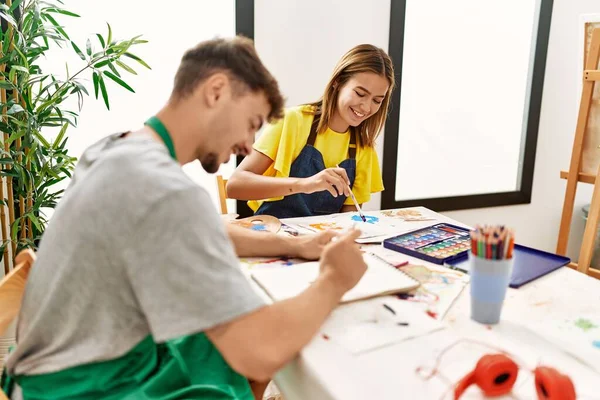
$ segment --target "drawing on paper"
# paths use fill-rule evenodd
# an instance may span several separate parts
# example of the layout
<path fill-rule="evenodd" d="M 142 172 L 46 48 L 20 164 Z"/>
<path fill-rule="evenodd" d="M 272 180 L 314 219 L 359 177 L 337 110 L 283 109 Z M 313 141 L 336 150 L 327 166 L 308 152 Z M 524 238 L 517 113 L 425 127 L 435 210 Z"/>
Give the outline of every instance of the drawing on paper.
<path fill-rule="evenodd" d="M 402 271 L 413 277 L 421 283 L 421 286 L 408 294 L 398 295 L 401 299 L 414 302 L 421 304 L 425 311 L 434 318 L 443 318 L 455 300 L 460 294 L 464 288 L 468 280 L 468 275 L 461 272 L 442 267 L 415 265 L 410 264 L 399 268 Z"/>
<path fill-rule="evenodd" d="M 586 332 L 597 327 L 593 322 L 587 319 L 583 318 L 579 318 L 574 322 L 576 326 Z"/>
<path fill-rule="evenodd" d="M 561 319 L 557 319 L 551 323 L 546 322 L 540 330 L 544 332 L 544 334 L 560 339 L 568 337 L 570 342 L 579 343 L 586 343 L 595 349 L 600 351 L 600 320 L 597 315 L 588 314 L 586 315 L 581 315 L 575 318 Z"/>
<path fill-rule="evenodd" d="M 315 223 L 309 224 L 309 226 L 315 229 L 320 231 L 329 230 L 341 230 L 345 228 L 334 222 L 318 222 L 320 223 Z"/>
<path fill-rule="evenodd" d="M 285 257 L 281 257 L 277 258 L 248 258 L 240 259 L 240 262 L 248 268 L 250 269 L 254 267 L 263 266 L 290 266 L 300 261 L 295 260 Z"/>
<path fill-rule="evenodd" d="M 389 210 L 381 211 L 381 214 L 387 217 L 404 219 L 402 220 L 406 221 L 422 221 L 433 220 L 433 218 L 423 215 L 419 210 L 411 209 L 401 209 L 399 210 Z"/>
<path fill-rule="evenodd" d="M 361 222 L 372 224 L 376 224 L 379 220 L 379 218 L 375 216 L 367 215 L 365 215 L 365 220 L 367 221 L 363 221 L 360 215 L 353 215 L 351 219 L 352 221 L 359 222 L 363 223 Z"/>

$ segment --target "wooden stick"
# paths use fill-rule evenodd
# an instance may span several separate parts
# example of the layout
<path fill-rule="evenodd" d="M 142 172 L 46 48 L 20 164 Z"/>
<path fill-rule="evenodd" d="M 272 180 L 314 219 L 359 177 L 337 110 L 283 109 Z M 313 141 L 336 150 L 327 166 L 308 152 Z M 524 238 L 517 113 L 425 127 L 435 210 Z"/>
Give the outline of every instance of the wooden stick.
<path fill-rule="evenodd" d="M 14 200 L 13 185 L 12 177 L 7 175 L 8 208 L 9 212 L 9 232 L 11 232 L 11 228 L 15 220 Z M 14 49 L 13 36 L 13 29 L 12 25 L 8 24 L 7 32 L 6 37 L 11 41 L 9 48 L 11 52 Z M 8 133 L 5 133 L 5 150 L 8 154 L 10 150 L 8 143 Z M 6 117 L 7 109 L 4 105 L 3 110 L 4 122 L 7 124 L 8 120 Z M 16 254 L 16 241 L 12 241 L 12 236 L 11 241 L 13 253 L 11 254 Z M 6 91 L 4 91 L 4 95 L 1 101 L 6 105 Z M 10 7 L 12 2 L 11 0 L 7 0 L 7 6 Z M 7 170 L 12 169 L 10 165 L 7 165 Z"/>
<path fill-rule="evenodd" d="M 597 229 L 600 217 L 600 184 L 595 184 L 590 207 L 586 224 L 579 256 L 577 271 L 588 274 L 591 261 L 593 255 L 594 243 L 596 236 Z M 600 174 L 600 166 L 597 173 Z"/>
<path fill-rule="evenodd" d="M 15 215 L 10 212 L 15 210 L 11 209 L 12 193 L 12 182 L 11 178 L 7 176 L 6 178 L 8 198 L 6 200 L 6 206 L 9 212 L 8 227 L 6 224 L 6 217 L 4 207 L 2 207 L 2 227 L 3 239 L 8 241 L 12 244 L 11 232 L 10 228 Z M 0 100 L 4 105 L 2 109 L 2 119 L 4 123 L 7 123 L 6 90 L 7 89 L 0 89 Z M 4 252 L 5 270 L 9 270 L 10 266 L 8 244 Z M 8 144 L 9 132 L 3 132 L 4 145 L 4 149 L 8 155 L 9 153 L 9 148 Z M 2 65 L 1 73 L 4 73 L 0 76 L 0 80 L 4 81 L 5 79 L 4 74 L 6 65 Z M 11 169 L 10 165 L 6 164 L 3 169 L 7 171 Z M 1 199 L 5 199 L 4 192 Z M 2 187 L 2 193 L 5 190 Z"/>
<path fill-rule="evenodd" d="M 8 233 L 7 235 L 6 216 L 5 207 L 3 204 L 0 208 L 0 222 L 1 226 L 2 238 L 3 241 L 10 241 L 10 229 L 8 229 Z M 6 276 L 10 271 L 10 263 L 8 249 L 8 244 L 4 250 L 3 256 L 4 262 L 4 272 Z M 1 177 L 0 182 L 0 197 L 3 202 L 5 198 L 4 187 L 4 177 Z M 5 64 L 0 65 L 0 72 L 2 73 L 0 77 L 0 81 L 4 81 Z M 6 97 L 6 89 L 2 88 L 0 91 L 0 101 L 4 101 Z M 3 132 L 3 137 L 6 145 L 6 143 L 8 136 L 8 132 Z M 1 48 L 2 43 L 0 41 L 0 57 L 4 57 L 2 53 Z M 5 115 L 5 107 L 3 110 L 3 115 Z M 4 170 L 4 166 L 2 166 L 0 170 Z"/>
<path fill-rule="evenodd" d="M 33 182 L 29 179 L 27 190 L 27 195 L 26 202 L 27 200 L 27 205 L 26 212 L 32 212 L 33 208 Z M 32 222 L 30 218 L 27 220 L 28 228 L 28 238 L 33 240 Z M 23 109 L 27 109 L 27 106 L 24 97 L 26 93 L 25 90 L 21 97 L 20 102 Z M 26 169 L 31 172 L 31 161 L 32 160 L 28 159 Z M 25 150 L 26 158 L 27 158 L 31 149 L 28 146 Z"/>
<path fill-rule="evenodd" d="M 567 181 L 562 214 L 556 251 L 560 255 L 566 255 L 577 186 L 578 176 L 581 166 L 581 160 L 583 144 L 588 122 L 588 118 L 595 85 L 595 81 L 588 80 L 584 80 L 575 136 Z M 589 53 L 586 62 L 585 70 L 597 69 L 600 56 L 600 28 L 593 30 Z"/>
<path fill-rule="evenodd" d="M 21 220 L 20 222 L 21 230 L 21 239 L 26 239 L 26 227 L 24 215 L 25 215 L 25 199 L 20 193 L 19 198 L 19 208 Z M 22 153 L 22 140 L 19 136 L 16 141 L 16 150 Z M 17 90 L 13 89 L 12 95 L 15 104 L 19 104 L 19 98 Z M 22 166 L 23 162 L 23 158 L 22 154 L 19 154 L 18 159 L 18 163 Z M 17 79 L 16 74 L 13 79 L 13 83 L 16 88 L 17 86 Z M 25 187 L 24 182 L 22 182 L 23 189 Z"/>

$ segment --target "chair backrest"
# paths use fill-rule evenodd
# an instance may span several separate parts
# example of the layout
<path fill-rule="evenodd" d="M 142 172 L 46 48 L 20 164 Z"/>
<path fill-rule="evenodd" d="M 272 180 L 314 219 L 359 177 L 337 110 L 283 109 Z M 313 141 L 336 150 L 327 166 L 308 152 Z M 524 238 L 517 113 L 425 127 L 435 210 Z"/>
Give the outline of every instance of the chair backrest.
<path fill-rule="evenodd" d="M 15 266 L 13 270 L 0 281 L 0 335 L 3 334 L 18 314 L 21 306 L 22 299 L 30 269 L 36 258 L 35 254 L 32 250 L 28 249 L 20 252 L 15 259 Z M 0 389 L 0 400 L 9 400 L 5 393 Z M 0 370 L 0 375 L 3 373 Z"/>
<path fill-rule="evenodd" d="M 32 250 L 28 249 L 20 252 L 15 259 L 15 268 L 0 281 L 0 336 L 4 333 L 19 312 L 21 305 L 22 298 L 30 269 L 36 258 L 35 254 Z"/>
<path fill-rule="evenodd" d="M 10 400 L 3 392 L 0 388 L 0 400 Z"/>
<path fill-rule="evenodd" d="M 227 180 L 222 178 L 221 174 L 216 176 L 217 180 L 217 183 L 219 196 L 221 213 L 224 214 L 228 214 L 227 207 L 226 198 L 227 200 L 227 195 L 226 188 Z"/>

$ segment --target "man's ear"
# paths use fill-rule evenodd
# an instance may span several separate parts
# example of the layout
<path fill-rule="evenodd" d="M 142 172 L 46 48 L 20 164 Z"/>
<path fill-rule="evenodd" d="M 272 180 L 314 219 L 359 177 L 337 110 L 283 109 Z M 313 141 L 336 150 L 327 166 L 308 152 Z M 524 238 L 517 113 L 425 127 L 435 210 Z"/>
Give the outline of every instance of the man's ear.
<path fill-rule="evenodd" d="M 222 98 L 226 95 L 227 89 L 230 84 L 229 79 L 227 75 L 223 73 L 215 73 L 206 80 L 202 86 L 202 93 L 208 107 L 212 107 L 216 106 Z"/>

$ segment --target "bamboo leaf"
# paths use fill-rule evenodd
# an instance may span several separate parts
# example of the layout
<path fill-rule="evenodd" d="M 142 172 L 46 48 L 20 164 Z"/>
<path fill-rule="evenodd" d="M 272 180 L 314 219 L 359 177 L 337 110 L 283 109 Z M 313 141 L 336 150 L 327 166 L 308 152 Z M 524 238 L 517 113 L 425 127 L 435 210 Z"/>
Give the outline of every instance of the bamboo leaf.
<path fill-rule="evenodd" d="M 79 56 L 81 59 L 85 61 L 86 59 L 84 54 L 83 53 L 76 44 L 72 41 L 71 42 L 72 46 L 75 51 Z"/>
<path fill-rule="evenodd" d="M 26 214 L 26 215 L 32 222 L 38 230 L 39 231 L 43 230 L 42 229 L 40 223 L 38 219 L 32 212 Z"/>
<path fill-rule="evenodd" d="M 17 27 L 17 23 L 14 18 L 10 15 L 6 13 L 2 12 L 0 12 L 0 18 L 2 18 L 6 20 L 9 24 L 16 28 Z"/>
<path fill-rule="evenodd" d="M 107 43 L 110 44 L 112 40 L 112 30 L 110 24 L 107 23 L 108 29 Z"/>
<path fill-rule="evenodd" d="M 7 114 L 11 115 L 17 113 L 25 111 L 22 106 L 18 104 L 14 104 L 14 105 L 10 107 L 10 108 L 7 112 Z"/>
<path fill-rule="evenodd" d="M 50 9 L 46 9 L 46 12 L 58 13 L 60 14 L 69 16 L 74 17 L 79 17 L 81 16 L 77 14 L 63 9 L 55 8 L 48 8 Z"/>
<path fill-rule="evenodd" d="M 0 79 L 0 89 L 13 89 L 14 87 L 12 83 L 12 82 Z"/>
<path fill-rule="evenodd" d="M 16 218 L 11 227 L 11 236 L 12 240 L 16 241 L 17 239 L 18 232 L 20 227 L 20 221 L 21 217 L 17 217 L 19 218 Z"/>
<path fill-rule="evenodd" d="M 37 131 L 33 131 L 34 136 L 42 143 L 44 147 L 49 148 L 51 147 L 51 144 Z"/>
<path fill-rule="evenodd" d="M 117 76 L 108 71 L 104 71 L 104 74 L 112 80 L 121 86 L 133 93 L 135 93 L 134 89 L 121 79 Z"/>
<path fill-rule="evenodd" d="M 115 63 L 120 67 L 126 71 L 132 74 L 137 75 L 137 72 L 133 69 L 121 61 L 120 60 L 116 60 Z"/>
<path fill-rule="evenodd" d="M 62 128 L 57 137 L 56 137 L 52 146 L 53 149 L 56 149 L 58 147 L 66 133 L 68 127 L 68 123 L 65 123 Z"/>
<path fill-rule="evenodd" d="M 111 70 L 115 76 L 120 77 L 120 75 L 118 71 L 116 69 L 112 63 L 109 63 L 108 65 Z"/>
<path fill-rule="evenodd" d="M 49 14 L 45 13 L 41 15 L 43 16 L 43 18 L 49 21 L 55 27 L 57 31 L 63 35 L 66 39 L 70 40 L 68 34 L 64 31 L 63 27 Z"/>
<path fill-rule="evenodd" d="M 9 146 L 13 144 L 16 139 L 23 136 L 25 132 L 21 131 L 15 131 L 17 132 L 13 132 L 8 139 L 7 142 L 9 145 Z"/>
<path fill-rule="evenodd" d="M 13 169 L 8 169 L 0 171 L 0 176 L 14 177 L 18 178 L 19 176 L 19 174 Z"/>
<path fill-rule="evenodd" d="M 95 64 L 94 63 L 94 68 L 101 68 L 109 64 L 111 62 L 108 60 L 104 60 L 99 62 Z"/>
<path fill-rule="evenodd" d="M 80 90 L 88 96 L 89 96 L 89 94 L 86 88 L 82 83 L 78 81 L 74 81 L 74 83 L 79 89 Z"/>
<path fill-rule="evenodd" d="M 15 0 L 10 7 L 9 11 L 12 13 L 17 7 L 19 7 L 22 2 L 22 0 Z"/>
<path fill-rule="evenodd" d="M 16 45 L 14 48 L 15 52 L 17 52 L 21 58 L 21 59 L 23 63 L 26 68 L 29 68 L 29 64 L 28 59 L 21 51 Z"/>
<path fill-rule="evenodd" d="M 20 71 L 25 73 L 29 73 L 29 69 L 26 68 L 26 67 L 18 65 L 11 65 L 10 67 L 12 72 L 12 70 Z"/>
<path fill-rule="evenodd" d="M 96 34 L 97 37 L 103 49 L 106 47 L 106 44 L 103 38 L 100 34 Z"/>
<path fill-rule="evenodd" d="M 98 99 L 99 85 L 99 79 L 98 75 L 96 71 L 94 71 L 93 74 L 93 80 L 94 88 L 95 98 Z"/>
<path fill-rule="evenodd" d="M 89 57 L 90 56 L 92 55 L 92 45 L 90 39 L 87 39 L 86 42 L 86 51 Z"/>
<path fill-rule="evenodd" d="M 104 80 L 102 77 L 102 75 L 98 75 L 99 79 L 99 84 L 103 99 L 108 110 L 110 110 L 110 108 L 108 96 L 104 81 Z"/>
<path fill-rule="evenodd" d="M 151 67 L 139 57 L 131 53 L 127 52 L 126 51 L 123 55 L 125 56 L 133 59 L 148 69 L 151 69 Z"/>

